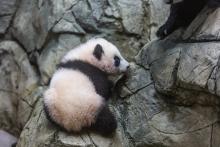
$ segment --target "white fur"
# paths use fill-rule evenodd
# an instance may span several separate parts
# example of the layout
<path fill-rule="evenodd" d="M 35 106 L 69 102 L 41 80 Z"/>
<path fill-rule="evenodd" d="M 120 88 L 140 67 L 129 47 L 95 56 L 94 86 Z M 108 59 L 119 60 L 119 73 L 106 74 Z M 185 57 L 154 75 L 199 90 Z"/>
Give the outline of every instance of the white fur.
<path fill-rule="evenodd" d="M 56 72 L 53 77 L 51 81 L 50 88 L 45 92 L 44 97 L 44 101 L 50 112 L 51 117 L 55 120 L 60 124 L 63 124 L 63 127 L 70 131 L 80 131 L 82 127 L 89 126 L 95 121 L 95 117 L 103 102 L 102 101 L 103 98 L 97 94 L 96 95 L 95 89 L 93 85 L 87 76 L 76 70 L 67 69 L 63 69 Z"/>
<path fill-rule="evenodd" d="M 77 70 L 62 68 L 53 74 L 49 88 L 44 94 L 44 103 L 49 110 L 49 114 L 51 118 L 61 125 L 66 129 L 70 131 L 80 131 L 84 127 L 90 126 L 95 120 L 97 114 L 104 103 L 103 98 L 97 94 L 94 86 L 90 79 L 84 74 Z M 117 48 L 111 43 L 101 38 L 98 39 L 93 39 L 77 47 L 66 54 L 63 58 L 61 62 L 65 63 L 66 62 L 72 60 L 79 60 L 87 62 L 108 73 L 115 73 L 119 72 L 126 71 L 129 64 L 121 55 Z M 101 45 L 104 51 L 100 61 L 94 57 L 93 53 L 94 49 L 97 44 Z M 114 58 L 115 54 L 121 58 L 121 63 L 119 67 L 114 67 Z"/>
<path fill-rule="evenodd" d="M 111 73 L 115 73 L 122 72 L 126 71 L 129 64 L 122 56 L 119 51 L 117 47 L 111 43 L 106 40 L 102 38 L 95 38 L 97 39 L 92 39 L 83 44 L 79 46 L 67 53 L 64 57 L 61 62 L 65 62 L 70 60 L 74 60 L 77 59 L 82 60 L 94 65 L 104 71 L 111 74 Z M 97 60 L 94 56 L 92 56 L 94 49 L 97 44 L 100 44 L 102 47 L 104 51 L 104 55 L 102 57 L 101 62 Z M 114 56 L 116 55 L 121 58 L 121 63 L 119 67 L 115 67 L 114 64 Z"/>

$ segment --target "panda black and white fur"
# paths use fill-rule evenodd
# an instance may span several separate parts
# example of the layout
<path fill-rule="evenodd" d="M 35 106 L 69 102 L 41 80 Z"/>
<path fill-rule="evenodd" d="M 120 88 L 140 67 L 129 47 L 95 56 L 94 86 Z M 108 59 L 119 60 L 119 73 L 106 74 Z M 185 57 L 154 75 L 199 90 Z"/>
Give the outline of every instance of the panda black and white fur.
<path fill-rule="evenodd" d="M 170 34 L 175 30 L 180 27 L 187 27 L 193 20 L 206 4 L 209 8 L 215 8 L 220 7 L 220 0 L 164 0 L 165 3 L 171 5 L 170 12 L 170 14 L 165 24 L 161 26 L 158 30 L 156 34 L 161 40 Z"/>
<path fill-rule="evenodd" d="M 117 123 L 115 117 L 109 109 L 107 105 L 107 101 L 111 94 L 112 82 L 108 78 L 108 74 L 115 74 L 125 72 L 129 66 L 129 64 L 121 55 L 119 51 L 116 46 L 106 40 L 102 38 L 95 38 L 97 39 L 92 39 L 70 51 L 65 55 L 58 66 L 58 70 L 53 74 L 48 90 L 44 94 L 44 109 L 48 118 L 53 122 L 62 128 L 69 132 L 78 132 L 85 128 L 89 128 L 93 129 L 99 133 L 103 135 L 107 135 L 112 133 L 117 127 Z"/>

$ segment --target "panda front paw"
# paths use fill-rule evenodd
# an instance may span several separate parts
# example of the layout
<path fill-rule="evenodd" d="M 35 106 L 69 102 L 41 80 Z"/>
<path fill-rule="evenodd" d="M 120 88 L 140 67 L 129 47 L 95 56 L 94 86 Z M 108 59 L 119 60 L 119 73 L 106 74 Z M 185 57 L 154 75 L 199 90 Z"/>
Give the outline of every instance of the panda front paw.
<path fill-rule="evenodd" d="M 157 37 L 161 39 L 164 39 L 168 34 L 167 27 L 164 25 L 160 27 L 156 33 Z"/>

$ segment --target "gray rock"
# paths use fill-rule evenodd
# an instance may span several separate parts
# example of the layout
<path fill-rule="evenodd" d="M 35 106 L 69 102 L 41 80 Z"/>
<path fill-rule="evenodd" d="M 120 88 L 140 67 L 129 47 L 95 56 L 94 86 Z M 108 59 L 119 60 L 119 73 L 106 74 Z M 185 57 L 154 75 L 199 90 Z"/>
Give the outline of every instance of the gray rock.
<path fill-rule="evenodd" d="M 33 68 L 30 64 L 29 62 L 26 54 L 19 45 L 12 41 L 2 41 L 4 42 L 0 42 L 0 57 L 1 55 L 0 62 L 0 76 L 5 78 L 1 78 L 0 83 L 0 93 L 1 97 L 0 98 L 2 102 L 0 105 L 0 119 L 2 120 L 0 123 L 0 127 L 16 135 L 18 135 L 18 134 L 20 130 L 19 129 L 23 127 L 21 125 L 20 127 L 21 120 L 24 121 L 28 121 L 22 118 L 18 118 L 18 116 L 17 111 L 21 112 L 25 110 L 23 109 L 18 110 L 20 100 L 26 100 L 25 96 L 26 96 L 33 91 L 32 90 L 37 86 L 38 79 L 36 74 Z"/>
<path fill-rule="evenodd" d="M 0 3 L 0 13 L 1 17 L 3 15 L 12 15 L 14 12 L 16 8 L 16 4 L 15 6 L 16 0 L 11 0 L 9 1 L 5 0 L 1 0 Z"/>
<path fill-rule="evenodd" d="M 16 9 L 16 0 L 1 0 L 0 3 L 0 34 L 2 34 L 6 33 L 6 31 L 9 26 L 13 15 Z"/>
<path fill-rule="evenodd" d="M 176 102 L 189 105 L 189 104 L 196 103 L 205 104 L 209 105 L 218 104 L 218 98 L 214 94 L 218 94 L 214 91 L 218 90 L 218 83 L 214 82 L 218 80 L 218 70 L 214 68 L 216 67 L 220 53 L 219 47 L 219 43 L 181 43 L 177 44 L 171 40 L 164 40 L 160 41 L 156 41 L 144 47 L 137 57 L 140 59 L 136 61 L 147 69 L 150 65 L 150 71 L 154 80 L 156 89 L 163 93 L 173 96 L 177 96 Z"/>
<path fill-rule="evenodd" d="M 41 54 L 38 60 L 38 63 L 41 75 L 42 83 L 46 84 L 47 83 L 54 72 L 56 68 L 56 66 L 60 61 L 64 54 L 68 51 L 74 48 L 81 43 L 80 41 L 80 37 L 73 35 L 60 35 L 58 41 L 53 40 L 47 45 Z"/>
<path fill-rule="evenodd" d="M 144 26 L 144 22 L 143 18 L 144 14 L 143 3 L 141 0 L 132 1 L 134 0 L 119 0 L 118 3 L 119 9 L 121 12 L 122 21 L 125 31 L 128 33 L 142 35 Z"/>
<path fill-rule="evenodd" d="M 147 15 L 151 15 L 149 16 L 148 16 L 150 20 L 149 20 L 148 24 L 149 23 L 146 29 L 149 29 L 150 37 L 150 38 L 152 41 L 155 37 L 156 39 L 156 31 L 157 31 L 159 27 L 163 25 L 167 19 L 169 15 L 170 7 L 170 5 L 165 4 L 163 1 L 159 0 L 150 0 L 148 1 L 149 5 L 149 11 Z"/>
<path fill-rule="evenodd" d="M 43 110 L 43 108 L 42 99 L 40 98 L 35 106 L 34 110 L 30 119 L 27 123 L 22 132 L 17 146 L 20 147 L 26 147 L 24 146 L 33 147 L 45 146 L 58 147 L 64 147 L 75 146 L 82 147 L 86 146 L 97 147 L 125 147 L 125 141 L 122 140 L 121 135 L 121 130 L 116 131 L 115 135 L 111 137 L 103 137 L 97 134 L 90 132 L 86 132 L 78 134 L 68 133 L 60 131 L 53 125 L 47 119 Z"/>
<path fill-rule="evenodd" d="M 2 34 L 6 33 L 6 31 L 9 26 L 11 19 L 12 16 L 8 15 L 10 16 L 1 16 L 0 19 L 0 34 Z"/>
<path fill-rule="evenodd" d="M 77 21 L 81 26 L 83 29 L 87 31 L 98 32 L 98 29 L 96 21 L 100 20 L 99 19 L 101 10 L 99 9 L 102 9 L 100 4 L 104 3 L 98 0 L 97 1 L 101 2 L 97 4 L 94 4 L 92 7 L 89 2 L 84 1 L 80 1 L 75 5 L 72 8 L 73 13 Z M 94 7 L 98 9 L 96 10 L 94 10 Z M 94 17 L 97 17 L 95 20 Z M 95 13 L 97 14 L 94 14 Z"/>
<path fill-rule="evenodd" d="M 192 86 L 195 90 L 198 86 L 198 88 L 206 88 L 208 79 L 209 79 L 212 72 L 214 68 L 217 64 L 219 55 L 220 55 L 220 49 L 219 51 L 220 44 L 218 43 L 196 43 L 192 44 L 188 44 L 182 47 L 181 55 L 178 68 L 177 79 L 180 85 L 180 86 L 184 86 L 184 83 L 187 83 L 187 88 L 191 85 L 194 85 Z"/>
<path fill-rule="evenodd" d="M 122 54 L 127 60 L 132 61 L 133 61 L 135 56 L 141 48 L 142 47 L 142 43 L 146 42 L 146 41 L 138 39 L 134 37 L 121 36 L 115 35 L 117 36 L 112 35 L 110 36 L 106 36 L 106 39 L 115 44 L 118 48 Z"/>
<path fill-rule="evenodd" d="M 45 41 L 49 31 L 51 27 L 49 17 L 51 14 L 52 8 L 49 3 L 49 0 L 42 2 L 42 4 L 37 3 L 33 0 L 22 0 L 19 8 L 15 16 L 15 18 L 13 24 L 13 34 L 16 39 L 24 46 L 26 51 L 30 52 L 36 49 L 40 49 L 43 45 Z"/>
<path fill-rule="evenodd" d="M 175 76 L 176 64 L 177 66 L 179 60 L 180 52 L 181 47 L 176 45 L 176 44 L 171 41 L 166 41 L 168 40 L 164 41 L 153 42 L 149 45 L 145 46 L 142 52 L 143 55 L 138 55 L 142 57 L 141 59 L 146 58 L 142 61 L 146 61 L 138 64 L 140 64 L 146 67 L 148 65 L 150 65 L 150 69 L 155 83 L 156 88 L 160 91 L 170 91 L 174 85 L 175 83 Z"/>
<path fill-rule="evenodd" d="M 54 26 L 53 31 L 53 32 L 58 33 L 64 33 L 64 32 L 80 34 L 85 34 L 85 32 L 81 27 L 76 21 L 72 13 L 73 12 L 69 12 L 65 14 L 64 14 L 63 18 Z"/>
<path fill-rule="evenodd" d="M 121 110 L 121 112 L 123 115 L 123 124 L 125 124 L 125 131 L 128 136 L 131 136 L 132 140 L 134 146 L 144 146 L 152 144 L 149 142 L 153 142 L 153 137 L 151 133 L 152 131 L 149 127 L 148 120 L 152 118 L 153 116 L 161 111 L 163 107 L 160 104 L 161 101 L 154 97 L 156 93 L 155 92 L 154 87 L 155 86 L 151 85 L 141 90 L 131 97 L 125 101 L 123 106 Z"/>
<path fill-rule="evenodd" d="M 209 79 L 208 79 L 207 83 L 208 91 L 213 94 L 219 93 L 217 92 L 219 91 L 215 88 L 217 87 L 216 80 L 217 82 L 216 77 L 218 80 L 218 75 L 216 74 L 218 69 L 218 66 L 214 67 Z"/>
<path fill-rule="evenodd" d="M 116 1 L 112 0 L 108 0 L 109 5 L 110 6 L 105 9 L 105 14 L 110 17 L 120 18 L 119 9 L 117 5 Z"/>
<path fill-rule="evenodd" d="M 106 3 L 106 0 L 88 0 L 88 2 L 92 10 L 92 14 L 93 14 L 95 20 L 100 20 L 101 16 L 102 18 L 103 13 L 103 9 Z"/>
<path fill-rule="evenodd" d="M 19 147 L 42 147 L 46 146 L 57 147 L 83 146 L 106 147 L 179 147 L 211 147 L 219 147 L 219 108 L 218 108 L 220 92 L 220 78 L 219 43 L 213 40 L 219 40 L 219 9 L 215 10 L 204 8 L 198 16 L 186 30 L 180 28 L 163 40 L 151 41 L 156 38 L 155 33 L 159 27 L 165 22 L 169 13 L 169 5 L 165 5 L 161 0 L 73 0 L 22 0 L 18 2 L 14 0 L 0 0 L 0 40 L 11 39 L 16 40 L 25 49 L 26 53 L 15 42 L 9 41 L 0 42 L 0 74 L 1 78 L 0 83 L 0 127 L 15 135 L 19 135 L 21 128 L 24 128 L 20 136 L 18 144 Z M 40 85 L 46 85 L 54 72 L 57 64 L 65 53 L 78 45 L 94 36 L 103 37 L 115 44 L 126 58 L 130 61 L 134 61 L 134 56 L 136 63 L 132 63 L 127 78 L 124 82 L 124 76 L 120 76 L 113 79 L 116 84 L 114 95 L 109 102 L 110 108 L 115 115 L 118 123 L 118 128 L 113 136 L 103 137 L 93 132 L 87 131 L 77 134 L 64 132 L 60 130 L 46 119 L 43 109 L 42 96 L 46 87 L 40 87 Z"/>
<path fill-rule="evenodd" d="M 54 134 L 56 131 L 56 130 L 47 120 L 45 116 L 42 107 L 43 109 L 42 101 L 38 100 L 37 104 L 36 104 L 31 116 L 29 120 L 25 126 L 20 136 L 20 138 L 17 145 L 19 147 L 32 147 L 47 146 L 52 145 L 52 144 L 54 141 Z M 39 97 L 38 98 L 39 100 Z"/>
<path fill-rule="evenodd" d="M 23 97 L 18 101 L 17 112 L 17 125 L 20 127 L 18 128 L 23 128 L 29 119 L 31 115 L 36 103 L 38 100 L 41 95 L 42 97 L 43 92 L 43 88 L 41 87 L 39 87 L 33 90 L 32 91 L 32 92 Z"/>
<path fill-rule="evenodd" d="M 219 130 L 220 128 L 219 123 L 216 123 L 211 126 L 211 132 L 212 133 L 211 136 L 212 134 L 211 139 L 210 142 L 211 140 L 211 146 L 216 147 L 218 147 L 220 143 L 219 136 L 220 138 L 220 134 Z"/>
<path fill-rule="evenodd" d="M 214 89 L 215 90 L 213 90 L 216 95 L 220 96 L 220 71 L 219 66 L 220 68 L 219 64 L 220 66 L 220 61 L 218 58 L 218 62 L 217 65 L 214 69 L 212 73 L 212 77 L 208 80 L 211 81 L 212 80 L 213 85 Z"/>
<path fill-rule="evenodd" d="M 181 134 L 193 132 L 209 127 L 213 124 L 218 121 L 218 114 L 215 109 L 211 108 L 213 107 L 208 107 L 205 109 L 200 106 L 196 106 L 191 109 L 192 108 L 178 107 L 173 107 L 169 109 L 164 109 L 166 110 L 160 113 L 159 113 L 152 118 L 150 122 L 152 127 L 161 132 L 163 132 L 166 134 Z"/>
<path fill-rule="evenodd" d="M 30 52 L 36 49 L 41 49 L 45 42 L 51 29 L 61 20 L 64 21 L 65 18 L 62 20 L 66 11 L 68 11 L 79 1 L 73 0 L 65 0 L 65 2 L 64 2 L 57 0 L 48 0 L 44 1 L 40 0 L 37 2 L 33 0 L 22 0 L 19 8 L 15 16 L 13 24 L 13 34 L 16 39 L 24 46 L 26 51 Z M 60 31 L 61 27 L 60 29 L 59 23 L 57 27 L 58 30 L 56 31 Z M 73 26 L 78 28 L 79 30 L 79 26 L 76 25 L 78 24 L 73 24 Z M 74 21 L 73 18 L 71 20 L 69 21 Z M 66 29 L 68 28 L 64 28 L 62 29 Z"/>
<path fill-rule="evenodd" d="M 143 89 L 148 86 L 152 84 L 154 82 L 151 79 L 150 72 L 145 70 L 139 66 L 134 63 L 130 63 L 130 66 L 128 74 L 126 75 L 126 79 L 121 88 L 119 92 L 120 92 L 119 95 L 121 98 L 124 98 L 132 95 Z M 123 80 L 123 76 L 122 78 L 121 80 Z M 118 81 L 120 84 L 120 80 Z"/>
<path fill-rule="evenodd" d="M 153 83 L 151 79 L 150 72 L 149 72 L 138 66 L 133 63 L 130 63 L 130 75 L 128 75 L 129 77 L 127 81 L 125 82 L 125 86 L 133 93 L 137 92 L 137 91 L 142 89 L 147 86 Z"/>
<path fill-rule="evenodd" d="M 183 145 L 192 146 L 200 146 L 205 147 L 210 145 L 210 137 L 212 133 L 211 129 L 213 124 L 215 124 L 218 120 L 218 112 L 210 106 L 205 108 L 200 106 L 188 107 L 182 107 L 176 106 L 172 104 L 167 104 L 163 97 L 160 96 L 155 92 L 153 84 L 139 91 L 124 102 L 122 108 L 120 109 L 122 114 L 122 120 L 124 121 L 126 134 L 132 138 L 132 142 L 134 146 L 164 146 L 169 147 L 173 146 L 178 147 L 183 147 Z M 217 134 L 214 136 L 218 136 Z"/>
<path fill-rule="evenodd" d="M 210 137 L 212 134 L 212 126 L 218 118 L 215 109 L 211 108 L 206 108 L 199 106 L 189 108 L 181 107 L 177 107 L 173 106 L 175 107 L 169 107 L 165 113 L 163 112 L 159 113 L 153 117 L 150 121 L 150 126 L 158 132 L 162 138 L 166 136 L 167 139 L 163 142 L 165 145 L 170 146 L 181 147 L 185 146 L 185 145 L 194 147 L 195 146 L 201 146 L 203 147 L 210 146 L 211 142 L 210 141 Z M 212 116 L 209 114 L 213 114 Z"/>
<path fill-rule="evenodd" d="M 206 41 L 219 40 L 220 38 L 219 34 L 220 30 L 219 22 L 220 20 L 218 19 L 220 15 L 220 10 L 219 8 L 215 10 L 205 8 L 191 24 L 187 29 L 185 33 L 183 35 L 183 39 L 188 40 L 195 40 Z"/>

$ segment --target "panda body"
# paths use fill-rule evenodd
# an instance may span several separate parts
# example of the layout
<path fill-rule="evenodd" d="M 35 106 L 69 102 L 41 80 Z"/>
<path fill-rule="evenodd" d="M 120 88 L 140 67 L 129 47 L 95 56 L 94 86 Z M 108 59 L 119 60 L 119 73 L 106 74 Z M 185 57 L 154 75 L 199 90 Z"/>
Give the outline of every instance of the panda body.
<path fill-rule="evenodd" d="M 171 5 L 170 10 L 170 14 L 165 24 L 160 27 L 157 32 L 156 35 L 161 39 L 165 38 L 167 36 L 180 27 L 187 27 L 193 20 L 197 15 L 204 7 L 206 5 L 210 8 L 215 8 L 220 7 L 220 0 L 164 0 L 165 3 Z"/>
<path fill-rule="evenodd" d="M 49 88 L 44 95 L 44 106 L 47 117 L 53 122 L 62 128 L 70 132 L 78 132 L 85 128 L 90 128 L 104 135 L 110 134 L 116 129 L 117 125 L 116 121 L 114 116 L 109 109 L 107 103 L 111 93 L 112 84 L 108 77 L 109 74 L 119 73 L 126 70 L 129 64 L 120 54 L 118 50 L 114 45 L 107 41 L 103 39 L 99 38 L 100 39 L 93 39 L 82 45 L 72 50 L 63 58 L 61 62 L 58 66 L 58 70 L 54 74 L 51 80 Z M 117 56 L 121 59 L 121 66 L 115 67 L 115 62 L 114 57 Z"/>

